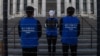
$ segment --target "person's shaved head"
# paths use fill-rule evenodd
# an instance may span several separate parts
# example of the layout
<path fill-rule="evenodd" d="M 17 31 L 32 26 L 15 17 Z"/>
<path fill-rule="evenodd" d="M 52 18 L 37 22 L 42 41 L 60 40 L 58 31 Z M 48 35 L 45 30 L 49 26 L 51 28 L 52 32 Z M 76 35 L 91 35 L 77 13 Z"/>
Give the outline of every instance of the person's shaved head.
<path fill-rule="evenodd" d="M 74 14 L 75 10 L 73 7 L 69 7 L 68 6 L 67 11 L 68 16 L 72 16 Z"/>
<path fill-rule="evenodd" d="M 29 16 L 29 17 L 33 15 L 34 13 L 34 8 L 31 6 L 27 6 L 25 11 L 26 11 L 27 16 Z"/>

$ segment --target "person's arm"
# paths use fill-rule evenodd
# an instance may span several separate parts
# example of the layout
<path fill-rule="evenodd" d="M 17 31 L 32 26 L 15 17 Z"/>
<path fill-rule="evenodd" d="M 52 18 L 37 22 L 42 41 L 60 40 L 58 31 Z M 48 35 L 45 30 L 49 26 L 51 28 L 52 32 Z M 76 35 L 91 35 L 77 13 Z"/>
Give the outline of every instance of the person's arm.
<path fill-rule="evenodd" d="M 45 29 L 47 26 L 47 20 L 46 18 L 45 25 Z"/>
<path fill-rule="evenodd" d="M 78 37 L 80 34 L 80 22 L 77 27 L 78 27 Z"/>
<path fill-rule="evenodd" d="M 19 38 L 21 35 L 21 31 L 20 24 L 18 24 L 18 30 Z"/>
<path fill-rule="evenodd" d="M 58 20 L 56 20 L 56 26 L 58 29 Z"/>
<path fill-rule="evenodd" d="M 62 37 L 62 18 L 60 19 L 59 28 L 59 32 Z"/>
<path fill-rule="evenodd" d="M 42 27 L 39 21 L 38 22 L 38 27 L 37 25 L 38 32 L 37 30 L 38 34 L 39 39 L 40 38 L 42 34 Z"/>

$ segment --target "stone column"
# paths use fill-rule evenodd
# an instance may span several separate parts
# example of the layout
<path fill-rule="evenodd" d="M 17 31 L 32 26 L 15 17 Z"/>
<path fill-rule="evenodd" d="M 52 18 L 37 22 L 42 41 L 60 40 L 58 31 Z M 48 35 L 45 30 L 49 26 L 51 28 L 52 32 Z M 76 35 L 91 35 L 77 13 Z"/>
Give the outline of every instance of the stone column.
<path fill-rule="evenodd" d="M 10 0 L 8 0 L 8 13 L 9 15 L 10 7 Z"/>
<path fill-rule="evenodd" d="M 76 15 L 76 4 L 76 0 L 72 0 L 72 7 L 74 7 L 75 8 L 75 12 L 74 15 Z"/>
<path fill-rule="evenodd" d="M 97 0 L 94 0 L 94 12 L 95 18 L 93 18 L 97 20 Z"/>
<path fill-rule="evenodd" d="M 79 4 L 80 10 L 80 14 L 83 15 L 83 0 L 79 0 L 80 4 L 79 2 L 80 6 Z"/>
<path fill-rule="evenodd" d="M 3 20 L 3 0 L 0 0 L 0 20 Z"/>
<path fill-rule="evenodd" d="M 70 5 L 69 0 L 64 0 L 65 4 L 64 2 L 65 10 L 64 8 L 65 12 L 65 15 L 67 15 L 67 9 Z"/>
<path fill-rule="evenodd" d="M 31 6 L 31 0 L 27 0 L 27 6 Z"/>
<path fill-rule="evenodd" d="M 23 14 L 24 12 L 24 0 L 20 0 L 20 16 L 25 15 Z"/>
<path fill-rule="evenodd" d="M 38 0 L 34 0 L 34 5 L 35 11 L 34 12 L 34 16 L 38 16 Z"/>
<path fill-rule="evenodd" d="M 61 0 L 57 0 L 57 16 L 60 17 L 61 15 Z"/>
<path fill-rule="evenodd" d="M 13 0 L 13 9 L 12 7 L 13 11 L 13 17 L 15 17 L 16 13 L 16 6 L 17 0 Z"/>
<path fill-rule="evenodd" d="M 91 13 L 91 0 L 87 0 L 87 11 L 90 16 Z"/>
<path fill-rule="evenodd" d="M 76 10 L 76 0 L 72 0 L 72 5 Z"/>
<path fill-rule="evenodd" d="M 10 19 L 11 18 L 10 13 L 10 8 L 11 10 L 10 5 L 10 0 L 8 0 L 8 19 Z"/>
<path fill-rule="evenodd" d="M 42 0 L 42 16 L 45 17 L 46 15 L 46 0 Z"/>

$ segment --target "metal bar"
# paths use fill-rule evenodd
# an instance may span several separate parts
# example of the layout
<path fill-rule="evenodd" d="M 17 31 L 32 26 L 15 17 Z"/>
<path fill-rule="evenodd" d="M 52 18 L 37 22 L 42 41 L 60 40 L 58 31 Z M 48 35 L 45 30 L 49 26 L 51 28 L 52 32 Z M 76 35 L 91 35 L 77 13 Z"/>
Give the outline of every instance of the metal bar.
<path fill-rule="evenodd" d="M 92 43 L 93 45 L 92 40 L 93 40 L 92 37 L 92 26 L 91 29 L 91 50 L 92 48 Z"/>
<path fill-rule="evenodd" d="M 83 22 L 84 24 L 83 20 L 90 26 L 91 30 L 90 29 L 91 34 L 90 32 L 91 36 L 89 37 L 91 37 L 91 41 L 90 46 L 91 44 L 90 48 L 92 48 L 93 40 L 92 36 L 93 38 L 92 33 L 93 32 L 92 29 L 94 30 L 94 28 L 82 17 L 80 18 L 82 18 L 81 22 L 82 20 L 82 36 L 83 34 Z"/>
<path fill-rule="evenodd" d="M 100 0 L 97 0 L 97 30 L 98 28 L 97 33 L 98 36 L 97 37 L 97 56 L 100 56 L 100 6 L 99 8 L 100 4 Z"/>
<path fill-rule="evenodd" d="M 4 47 L 3 51 L 4 49 L 3 56 L 8 56 L 8 41 L 7 36 L 8 38 L 7 34 L 8 28 L 7 30 L 8 26 L 7 23 L 8 25 L 8 0 L 3 0 L 3 39 Z"/>
<path fill-rule="evenodd" d="M 16 43 L 15 36 L 16 35 L 15 32 L 15 26 L 14 29 L 14 48 L 16 48 L 15 43 Z"/>
<path fill-rule="evenodd" d="M 82 25 L 82 36 L 83 34 L 83 17 L 79 16 L 81 17 Z"/>

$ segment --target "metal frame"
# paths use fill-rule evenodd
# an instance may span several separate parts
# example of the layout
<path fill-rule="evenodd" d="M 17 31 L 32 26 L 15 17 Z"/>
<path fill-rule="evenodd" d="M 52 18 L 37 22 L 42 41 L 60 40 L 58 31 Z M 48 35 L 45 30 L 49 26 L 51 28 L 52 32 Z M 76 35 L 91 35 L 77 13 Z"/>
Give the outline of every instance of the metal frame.
<path fill-rule="evenodd" d="M 100 0 L 97 0 L 97 20 L 98 24 L 97 22 L 98 27 L 96 28 L 98 28 L 97 35 L 98 35 L 97 38 L 97 44 L 98 42 L 97 49 L 97 56 L 100 56 L 100 6 L 99 8 L 100 4 Z"/>
<path fill-rule="evenodd" d="M 8 41 L 7 36 L 8 38 L 7 34 L 8 28 L 7 30 L 8 26 L 7 23 L 8 25 L 8 0 L 3 0 L 3 46 L 4 44 L 3 49 L 3 56 L 8 56 Z"/>

